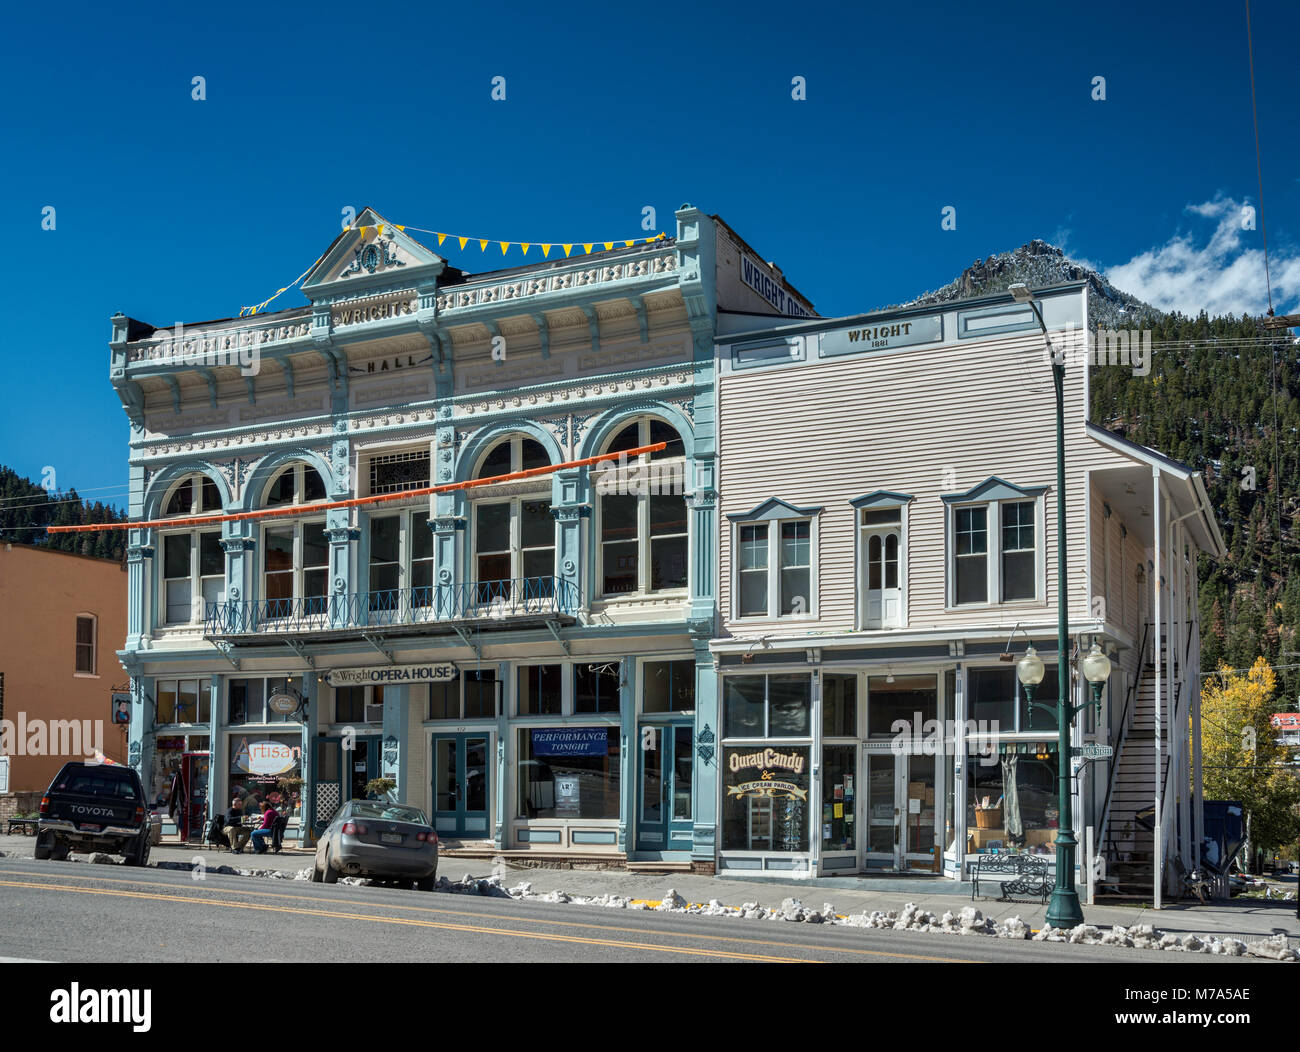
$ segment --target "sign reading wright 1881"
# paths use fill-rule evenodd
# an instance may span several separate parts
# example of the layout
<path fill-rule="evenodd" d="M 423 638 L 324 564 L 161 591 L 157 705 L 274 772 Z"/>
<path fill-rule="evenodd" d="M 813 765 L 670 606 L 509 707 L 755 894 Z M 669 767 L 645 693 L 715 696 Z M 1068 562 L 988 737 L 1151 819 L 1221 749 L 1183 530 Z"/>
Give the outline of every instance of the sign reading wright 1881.
<path fill-rule="evenodd" d="M 918 316 L 900 320 L 831 331 L 822 335 L 820 356 L 827 357 L 876 350 L 885 350 L 921 344 L 942 342 L 943 336 L 943 314 Z"/>
<path fill-rule="evenodd" d="M 454 680 L 457 674 L 457 666 L 450 662 L 431 664 L 378 666 L 352 669 L 332 669 L 327 672 L 326 681 L 332 687 L 416 683 L 434 683 Z"/>

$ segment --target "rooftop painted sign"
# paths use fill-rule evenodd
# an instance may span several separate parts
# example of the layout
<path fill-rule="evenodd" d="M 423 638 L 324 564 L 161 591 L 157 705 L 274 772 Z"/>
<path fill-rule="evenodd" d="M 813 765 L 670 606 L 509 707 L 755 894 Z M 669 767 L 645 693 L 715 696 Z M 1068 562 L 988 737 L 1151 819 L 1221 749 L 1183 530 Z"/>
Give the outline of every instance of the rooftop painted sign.
<path fill-rule="evenodd" d="M 784 315 L 798 317 L 813 317 L 813 313 L 806 308 L 775 278 L 771 275 L 767 267 L 742 251 L 741 256 L 741 280 Z"/>

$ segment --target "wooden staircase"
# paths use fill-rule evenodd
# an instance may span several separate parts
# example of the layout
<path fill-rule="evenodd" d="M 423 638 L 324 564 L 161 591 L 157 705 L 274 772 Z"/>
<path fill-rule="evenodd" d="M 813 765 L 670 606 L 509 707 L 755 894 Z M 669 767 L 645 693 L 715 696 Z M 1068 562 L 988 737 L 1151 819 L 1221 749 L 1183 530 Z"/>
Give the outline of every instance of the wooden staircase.
<path fill-rule="evenodd" d="M 1135 696 L 1132 722 L 1120 745 L 1109 806 L 1106 840 L 1103 846 L 1106 860 L 1105 880 L 1098 880 L 1097 898 L 1153 899 L 1155 847 L 1153 825 L 1156 787 L 1155 776 L 1155 669 L 1148 663 L 1144 668 Z M 1168 751 L 1162 753 L 1161 785 L 1168 769 Z"/>

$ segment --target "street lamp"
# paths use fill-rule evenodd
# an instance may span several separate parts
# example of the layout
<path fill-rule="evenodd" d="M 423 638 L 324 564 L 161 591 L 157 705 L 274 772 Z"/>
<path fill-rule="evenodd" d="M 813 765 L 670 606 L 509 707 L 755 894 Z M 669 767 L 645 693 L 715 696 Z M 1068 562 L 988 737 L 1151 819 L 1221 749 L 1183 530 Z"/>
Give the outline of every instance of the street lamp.
<path fill-rule="evenodd" d="M 1070 724 L 1076 710 L 1068 702 L 1069 677 L 1066 673 L 1068 641 L 1065 504 L 1064 414 L 1063 401 L 1064 357 L 1056 353 L 1052 346 L 1039 304 L 1026 283 L 1011 284 L 1008 290 L 1016 302 L 1030 306 L 1041 330 L 1051 359 L 1056 401 L 1057 504 L 1058 678 L 1057 723 L 1058 728 L 1059 826 L 1056 841 L 1056 881 L 1046 915 L 1046 922 L 1056 929 L 1073 928 L 1084 921 L 1074 881 L 1075 856 L 1077 843 L 1073 830 L 1070 791 Z"/>

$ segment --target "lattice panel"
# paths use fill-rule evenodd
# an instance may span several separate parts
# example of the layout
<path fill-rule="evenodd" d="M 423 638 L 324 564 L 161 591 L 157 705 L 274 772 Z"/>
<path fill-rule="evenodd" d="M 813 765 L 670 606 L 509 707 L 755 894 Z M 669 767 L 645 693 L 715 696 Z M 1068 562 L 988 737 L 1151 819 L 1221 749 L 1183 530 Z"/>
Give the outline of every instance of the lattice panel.
<path fill-rule="evenodd" d="M 339 785 L 334 783 L 323 783 L 317 785 L 316 801 L 316 822 L 319 827 L 323 828 L 329 825 L 340 806 L 341 789 Z"/>

